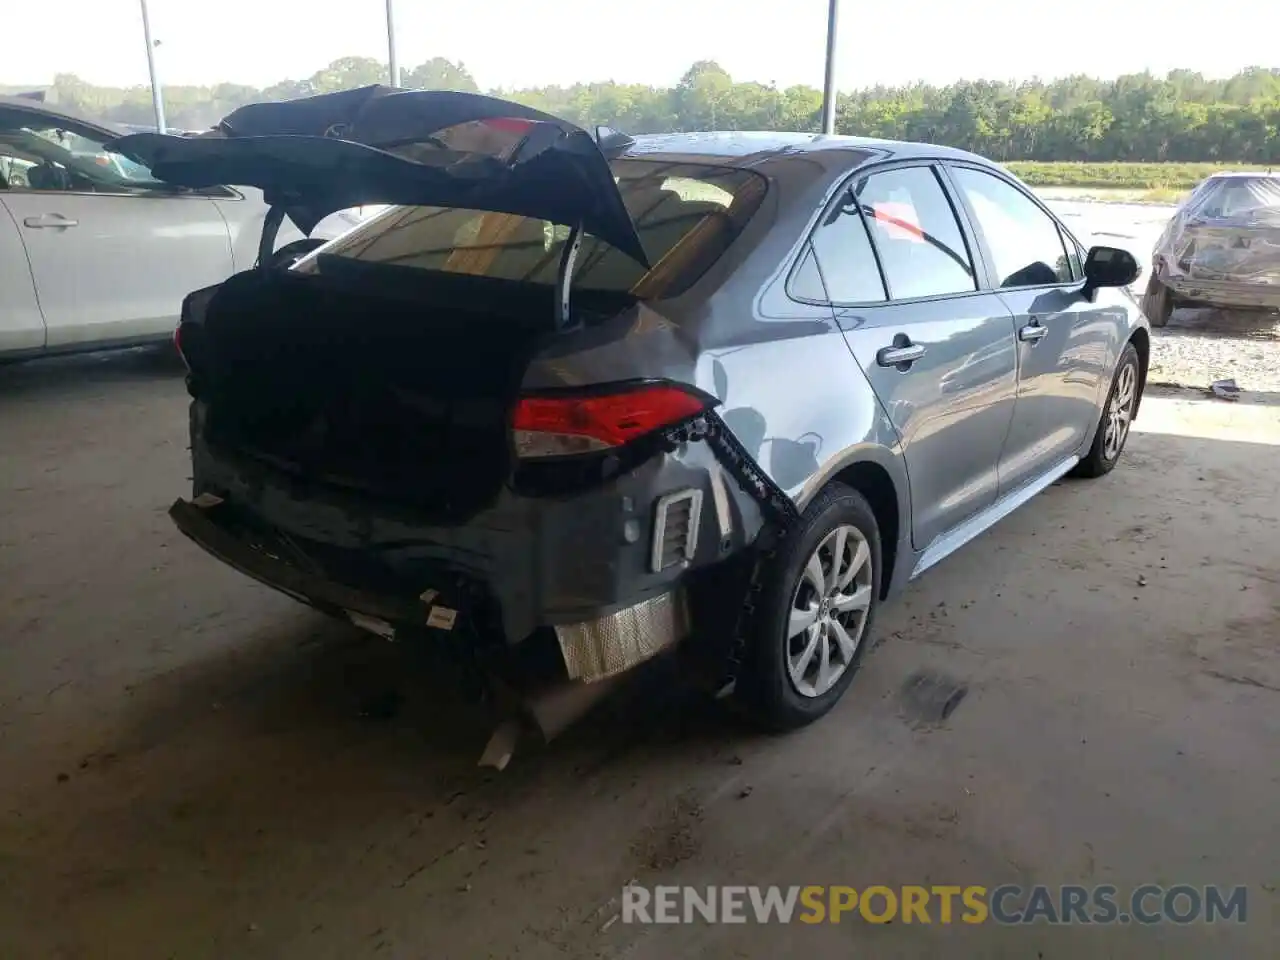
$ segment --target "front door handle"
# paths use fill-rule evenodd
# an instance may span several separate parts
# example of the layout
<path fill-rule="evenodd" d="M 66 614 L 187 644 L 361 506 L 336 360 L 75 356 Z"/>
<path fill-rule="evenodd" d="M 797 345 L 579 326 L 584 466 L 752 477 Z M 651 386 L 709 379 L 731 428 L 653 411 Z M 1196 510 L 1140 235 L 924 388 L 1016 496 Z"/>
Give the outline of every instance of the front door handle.
<path fill-rule="evenodd" d="M 922 345 L 914 344 L 902 334 L 895 338 L 894 345 L 881 348 L 877 354 L 877 364 L 883 367 L 899 367 L 904 369 L 923 357 L 926 351 Z"/>
<path fill-rule="evenodd" d="M 74 227 L 78 225 L 78 221 L 56 213 L 24 218 L 24 226 L 31 228 L 59 228 Z"/>
<path fill-rule="evenodd" d="M 1019 340 L 1033 344 L 1039 342 L 1048 332 L 1048 328 L 1041 325 L 1038 319 L 1032 318 L 1030 322 L 1019 329 L 1018 334 Z"/>

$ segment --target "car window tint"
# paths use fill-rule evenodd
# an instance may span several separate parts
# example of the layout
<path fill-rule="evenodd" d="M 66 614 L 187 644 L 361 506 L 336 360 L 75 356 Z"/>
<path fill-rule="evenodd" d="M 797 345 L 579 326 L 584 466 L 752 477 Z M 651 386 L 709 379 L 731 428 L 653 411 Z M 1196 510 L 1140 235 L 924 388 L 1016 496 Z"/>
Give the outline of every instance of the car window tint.
<path fill-rule="evenodd" d="M 89 131 L 57 118 L 26 111 L 0 111 L 0 173 L 9 189 L 111 193 L 133 193 L 162 187 L 145 167 L 106 149 L 102 139 Z"/>
<path fill-rule="evenodd" d="M 797 267 L 791 279 L 790 288 L 791 295 L 802 300 L 824 303 L 828 300 L 828 295 L 818 268 L 812 248 L 806 248 L 805 255 Z"/>
<path fill-rule="evenodd" d="M 895 300 L 968 292 L 976 289 L 975 272 L 955 214 L 932 169 L 927 167 L 909 167 L 868 175 L 853 186 L 858 205 L 869 227 L 888 287 L 888 295 Z"/>
<path fill-rule="evenodd" d="M 814 234 L 812 243 L 828 296 L 832 302 L 841 303 L 883 302 L 886 298 L 884 284 L 870 242 L 866 226 L 850 193 L 846 192 L 844 202 L 837 205 L 827 216 Z"/>
<path fill-rule="evenodd" d="M 992 265 L 999 287 L 1012 288 L 1070 282 L 1073 278 L 1072 269 L 1057 223 L 1024 193 L 1005 181 L 990 174 L 969 168 L 957 167 L 952 171 L 955 182 L 969 204 L 992 257 Z"/>

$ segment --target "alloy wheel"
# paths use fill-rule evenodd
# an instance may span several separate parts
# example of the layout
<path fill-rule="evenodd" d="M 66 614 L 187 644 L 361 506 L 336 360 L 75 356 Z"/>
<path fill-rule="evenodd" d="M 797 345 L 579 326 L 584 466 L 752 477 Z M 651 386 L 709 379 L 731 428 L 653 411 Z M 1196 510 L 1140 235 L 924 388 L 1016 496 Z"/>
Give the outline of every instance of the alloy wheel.
<path fill-rule="evenodd" d="M 873 570 L 870 548 L 863 533 L 852 525 L 844 524 L 836 527 L 821 540 L 804 567 L 791 602 L 786 639 L 787 668 L 793 686 L 801 696 L 816 698 L 828 693 L 854 661 L 863 637 L 873 597 Z"/>
<path fill-rule="evenodd" d="M 1113 461 L 1119 456 L 1128 434 L 1137 395 L 1136 384 L 1136 367 L 1131 363 L 1126 363 L 1122 368 L 1117 379 L 1107 411 L 1107 417 L 1104 429 L 1103 456 L 1108 461 Z"/>

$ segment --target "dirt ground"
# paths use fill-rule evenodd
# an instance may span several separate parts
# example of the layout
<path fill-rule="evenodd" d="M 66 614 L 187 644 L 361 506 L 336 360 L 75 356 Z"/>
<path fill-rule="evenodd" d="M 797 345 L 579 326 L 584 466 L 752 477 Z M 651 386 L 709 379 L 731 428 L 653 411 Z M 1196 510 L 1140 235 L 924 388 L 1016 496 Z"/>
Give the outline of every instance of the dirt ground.
<path fill-rule="evenodd" d="M 177 370 L 150 354 L 32 363 L 0 373 L 0 958 L 287 958 L 842 957 L 1274 957 L 1280 920 L 1280 546 L 1277 541 L 1280 428 L 1276 396 L 1262 391 L 1233 404 L 1185 391 L 1148 397 L 1122 467 L 1100 482 L 1062 482 L 926 577 L 880 617 L 878 643 L 843 703 L 822 723 L 789 737 L 755 738 L 654 671 L 551 747 L 522 753 L 502 775 L 474 767 L 487 732 L 472 709 L 454 701 L 427 652 L 385 642 L 322 618 L 211 561 L 172 530 L 163 511 L 187 486 L 184 397 Z M 1088 928 L 842 924 L 837 926 L 636 926 L 616 920 L 622 885 L 639 883 L 746 884 L 1247 884 L 1247 924 Z M 923 669 L 968 691 L 946 722 L 931 722 L 902 690 Z"/>

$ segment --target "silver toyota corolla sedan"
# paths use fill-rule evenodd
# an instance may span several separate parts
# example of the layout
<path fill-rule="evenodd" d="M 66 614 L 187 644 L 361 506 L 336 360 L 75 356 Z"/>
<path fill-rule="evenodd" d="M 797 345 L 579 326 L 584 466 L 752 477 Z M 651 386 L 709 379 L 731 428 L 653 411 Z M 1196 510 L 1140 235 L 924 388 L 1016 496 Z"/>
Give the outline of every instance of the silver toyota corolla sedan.
<path fill-rule="evenodd" d="M 190 192 L 156 181 L 145 167 L 106 149 L 120 133 L 40 102 L 18 97 L 0 97 L 0 360 L 163 340 L 172 337 L 183 297 L 191 290 L 221 281 L 253 264 L 267 208 L 258 189 L 215 185 Z M 354 211 L 336 214 L 316 235 L 335 236 L 359 221 Z M 289 225 L 280 233 L 280 244 L 299 241 L 301 233 Z"/>
<path fill-rule="evenodd" d="M 804 134 L 681 134 L 633 137 L 584 130 L 512 103 L 469 95 L 384 92 L 374 88 L 337 101 L 276 105 L 230 118 L 246 137 L 203 142 L 142 135 L 120 145 L 168 180 L 197 188 L 234 171 L 310 215 L 359 201 L 398 205 L 292 264 L 252 270 L 187 298 L 178 337 L 189 369 L 194 492 L 170 511 L 179 528 L 219 559 L 292 596 L 388 637 L 438 640 L 498 675 L 542 644 L 561 687 L 593 687 L 677 643 L 769 728 L 791 728 L 824 715 L 852 684 L 878 604 L 1066 474 L 1098 478 L 1118 463 L 1141 398 L 1149 354 L 1149 325 L 1125 289 L 1139 269 L 1127 251 L 1082 245 L 1016 178 L 982 158 L 945 147 Z"/>

